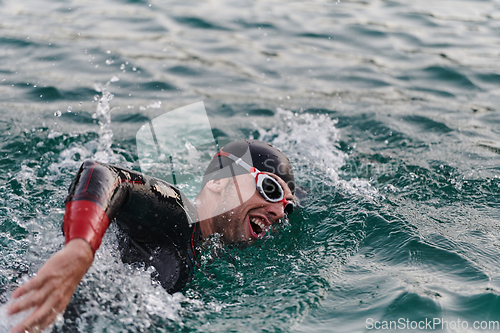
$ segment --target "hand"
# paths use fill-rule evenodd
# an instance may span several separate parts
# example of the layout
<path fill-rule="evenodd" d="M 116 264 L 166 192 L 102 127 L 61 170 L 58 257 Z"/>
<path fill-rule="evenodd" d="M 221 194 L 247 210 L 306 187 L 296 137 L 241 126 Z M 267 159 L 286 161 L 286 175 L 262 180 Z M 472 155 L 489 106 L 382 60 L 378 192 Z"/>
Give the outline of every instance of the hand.
<path fill-rule="evenodd" d="M 27 332 L 39 332 L 51 324 L 59 313 L 63 312 L 70 301 L 73 294 L 76 288 L 83 277 L 92 264 L 93 260 L 93 251 L 89 243 L 82 239 L 73 239 L 65 245 L 63 249 L 56 253 L 43 265 L 34 278 L 15 290 L 12 296 L 15 300 L 13 304 L 8 308 L 9 315 L 24 311 L 34 307 L 33 313 L 21 323 L 14 327 L 10 333 Z M 22 295 L 26 295 L 23 298 L 19 299 Z"/>

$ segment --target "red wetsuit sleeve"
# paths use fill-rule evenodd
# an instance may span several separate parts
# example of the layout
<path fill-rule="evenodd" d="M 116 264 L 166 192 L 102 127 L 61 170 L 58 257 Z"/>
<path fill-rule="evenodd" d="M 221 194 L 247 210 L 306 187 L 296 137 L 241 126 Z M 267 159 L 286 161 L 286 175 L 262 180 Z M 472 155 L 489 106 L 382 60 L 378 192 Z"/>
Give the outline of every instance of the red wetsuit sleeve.
<path fill-rule="evenodd" d="M 127 195 L 126 183 L 132 181 L 129 174 L 112 166 L 92 161 L 86 161 L 82 165 L 71 185 L 69 190 L 69 194 L 65 202 L 65 212 L 63 220 L 63 230 L 66 243 L 76 238 L 81 238 L 86 240 L 91 246 L 94 252 L 99 248 L 103 237 L 110 223 L 116 215 L 119 209 L 126 201 Z M 142 179 L 135 182 L 142 183 Z"/>
<path fill-rule="evenodd" d="M 65 214 L 63 220 L 63 231 L 65 235 L 65 242 L 67 243 L 73 239 L 77 238 L 81 238 L 87 241 L 91 246 L 94 252 L 98 249 L 100 245 L 105 232 L 109 225 L 109 219 L 104 210 L 99 205 L 94 202 L 85 200 L 80 200 L 76 201 L 70 201 L 65 204 Z"/>

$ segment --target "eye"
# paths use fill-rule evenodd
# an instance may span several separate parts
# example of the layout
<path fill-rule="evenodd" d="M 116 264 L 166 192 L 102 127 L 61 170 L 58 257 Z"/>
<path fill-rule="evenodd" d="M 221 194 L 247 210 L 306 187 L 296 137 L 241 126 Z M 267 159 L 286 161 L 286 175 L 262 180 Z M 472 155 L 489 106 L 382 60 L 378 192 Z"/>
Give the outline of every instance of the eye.
<path fill-rule="evenodd" d="M 288 215 L 292 214 L 294 210 L 294 204 L 291 202 L 287 203 L 284 209 L 285 213 Z"/>

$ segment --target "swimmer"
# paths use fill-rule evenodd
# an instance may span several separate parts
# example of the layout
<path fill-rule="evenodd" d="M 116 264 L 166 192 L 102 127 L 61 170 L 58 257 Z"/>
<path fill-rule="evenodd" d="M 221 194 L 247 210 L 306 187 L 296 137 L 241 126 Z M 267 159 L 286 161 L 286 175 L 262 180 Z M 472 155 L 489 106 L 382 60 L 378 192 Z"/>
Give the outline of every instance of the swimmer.
<path fill-rule="evenodd" d="M 65 212 L 63 220 L 65 247 L 50 258 L 32 279 L 14 291 L 12 296 L 15 300 L 8 310 L 10 315 L 33 308 L 33 313 L 12 329 L 11 333 L 26 332 L 37 332 L 50 325 L 59 313 L 64 311 L 79 283 L 92 264 L 95 252 L 99 247 L 110 222 L 115 221 L 118 227 L 118 240 L 122 261 L 128 263 L 140 263 L 155 267 L 160 284 L 171 294 L 182 289 L 192 276 L 199 255 L 197 247 L 204 238 L 215 233 L 219 234 L 225 243 L 252 242 L 264 236 L 271 226 L 293 210 L 295 184 L 290 162 L 283 153 L 266 143 L 255 140 L 239 140 L 224 146 L 213 158 L 206 170 L 201 190 L 192 205 L 178 189 L 161 180 L 115 166 L 89 161 L 83 163 L 69 189 L 69 194 L 65 201 Z"/>

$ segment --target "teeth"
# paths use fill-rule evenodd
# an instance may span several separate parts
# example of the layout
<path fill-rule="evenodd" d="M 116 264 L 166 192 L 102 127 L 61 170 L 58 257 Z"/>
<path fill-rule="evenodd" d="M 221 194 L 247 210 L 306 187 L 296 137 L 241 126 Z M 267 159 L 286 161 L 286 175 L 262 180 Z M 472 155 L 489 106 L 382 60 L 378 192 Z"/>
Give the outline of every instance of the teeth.
<path fill-rule="evenodd" d="M 253 218 L 252 217 L 251 222 L 256 224 L 257 225 L 264 231 L 266 228 L 265 224 L 258 219 L 257 218 Z"/>

